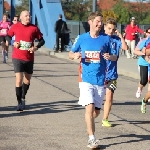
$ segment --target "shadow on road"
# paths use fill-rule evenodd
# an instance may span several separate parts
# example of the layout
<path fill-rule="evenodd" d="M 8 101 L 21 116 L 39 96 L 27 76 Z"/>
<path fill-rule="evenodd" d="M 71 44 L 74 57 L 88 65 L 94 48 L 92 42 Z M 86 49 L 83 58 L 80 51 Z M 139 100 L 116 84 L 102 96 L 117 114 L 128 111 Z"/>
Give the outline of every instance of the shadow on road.
<path fill-rule="evenodd" d="M 118 102 L 114 102 L 113 105 L 139 105 L 140 107 L 141 103 L 142 102 L 124 102 L 122 103 Z"/>
<path fill-rule="evenodd" d="M 138 138 L 134 140 L 130 140 L 122 142 L 118 142 L 106 145 L 101 145 L 101 149 L 105 149 L 111 146 L 123 144 L 130 143 L 137 143 L 143 141 L 149 141 L 150 140 L 150 136 L 148 135 L 143 135 L 133 134 L 130 134 L 126 135 L 122 135 L 114 137 L 109 137 L 101 139 L 101 140 L 106 139 L 122 138 Z"/>
<path fill-rule="evenodd" d="M 7 114 L 3 113 L 5 114 L 0 114 L 0 118 L 14 117 L 19 116 L 33 115 L 37 114 L 41 114 L 56 113 L 64 112 L 72 110 L 80 110 L 84 108 L 82 107 L 77 104 L 77 100 L 73 100 L 71 101 L 62 101 L 47 103 L 39 103 L 28 105 L 26 105 L 25 110 L 22 112 L 16 112 Z M 0 107 L 0 111 L 9 112 L 16 111 L 16 105 L 15 107 L 13 106 L 10 106 L 6 107 Z"/>

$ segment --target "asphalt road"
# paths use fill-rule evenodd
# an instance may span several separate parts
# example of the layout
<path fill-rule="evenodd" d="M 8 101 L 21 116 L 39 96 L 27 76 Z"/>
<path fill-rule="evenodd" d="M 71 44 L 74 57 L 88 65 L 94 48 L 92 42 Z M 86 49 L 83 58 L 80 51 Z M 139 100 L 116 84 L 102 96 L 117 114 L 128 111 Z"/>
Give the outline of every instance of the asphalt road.
<path fill-rule="evenodd" d="M 16 107 L 17 103 L 15 95 L 15 79 L 11 59 L 9 59 L 7 64 L 0 63 L 0 150 L 85 150 L 89 149 L 86 147 L 88 138 L 85 127 L 84 118 L 84 108 L 77 104 L 79 94 L 78 81 L 77 77 L 78 73 L 78 64 L 67 60 L 48 56 L 38 53 L 36 53 L 33 78 L 32 76 L 30 89 L 26 97 L 27 103 L 25 111 L 20 113 L 16 111 Z M 113 107 L 109 119 L 114 126 L 110 128 L 101 127 L 101 123 L 103 112 L 103 108 L 100 115 L 96 120 L 96 136 L 100 141 L 101 149 L 112 150 L 142 150 L 140 149 L 150 150 L 149 143 L 150 145 L 150 107 L 147 106 L 147 114 L 141 114 L 140 109 L 141 99 L 134 98 L 137 87 L 138 80 L 123 76 L 119 76 L 118 83 L 118 88 L 115 94 Z M 142 97 L 145 94 L 147 89 L 145 88 Z"/>

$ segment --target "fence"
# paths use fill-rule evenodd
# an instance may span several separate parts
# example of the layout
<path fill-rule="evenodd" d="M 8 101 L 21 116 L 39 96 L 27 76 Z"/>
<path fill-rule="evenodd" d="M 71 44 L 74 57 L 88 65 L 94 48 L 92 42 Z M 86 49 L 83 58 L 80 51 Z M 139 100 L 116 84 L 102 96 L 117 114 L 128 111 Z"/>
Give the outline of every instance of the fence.
<path fill-rule="evenodd" d="M 71 20 L 67 21 L 66 20 L 69 30 L 70 28 L 71 34 L 70 32 L 70 37 L 71 39 L 75 39 L 78 35 L 89 31 L 89 26 L 88 22 L 74 21 L 69 21 Z M 121 33 L 124 32 L 125 26 L 127 25 L 117 24 L 117 28 Z M 150 27 L 150 25 L 139 25 L 140 28 L 145 31 L 146 29 Z"/>

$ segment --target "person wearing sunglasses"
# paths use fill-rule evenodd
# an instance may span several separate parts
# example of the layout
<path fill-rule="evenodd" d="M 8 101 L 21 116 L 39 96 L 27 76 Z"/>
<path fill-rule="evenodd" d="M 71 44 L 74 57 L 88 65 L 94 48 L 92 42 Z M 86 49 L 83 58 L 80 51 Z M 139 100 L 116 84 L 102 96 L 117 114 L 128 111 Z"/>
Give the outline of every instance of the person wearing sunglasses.
<path fill-rule="evenodd" d="M 135 54 L 139 56 L 138 61 L 138 68 L 140 75 L 140 80 L 136 94 L 136 97 L 139 98 L 141 97 L 141 94 L 143 89 L 149 81 L 148 80 L 148 67 L 149 63 L 145 60 L 145 53 L 142 51 L 145 46 L 147 40 L 149 39 L 150 35 L 150 26 L 147 30 L 146 28 L 145 38 L 141 39 L 141 40 L 136 47 L 134 51 L 134 55 Z M 150 88 L 149 89 L 150 91 Z"/>
<path fill-rule="evenodd" d="M 14 17 L 12 23 L 15 24 L 17 24 L 19 21 L 19 16 L 17 15 L 15 16 Z M 13 46 L 15 40 L 15 36 L 13 36 L 11 41 L 12 49 L 12 51 L 14 47 Z"/>

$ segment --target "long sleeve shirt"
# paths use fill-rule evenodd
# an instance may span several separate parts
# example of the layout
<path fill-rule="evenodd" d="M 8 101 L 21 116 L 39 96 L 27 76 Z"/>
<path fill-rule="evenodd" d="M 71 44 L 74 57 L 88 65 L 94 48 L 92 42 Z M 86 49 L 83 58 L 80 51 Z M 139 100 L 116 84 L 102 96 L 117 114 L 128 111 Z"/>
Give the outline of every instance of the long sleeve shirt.
<path fill-rule="evenodd" d="M 131 40 L 131 41 L 136 39 L 136 34 L 134 33 L 142 33 L 142 34 L 145 32 L 136 25 L 132 27 L 131 25 L 127 25 L 127 26 L 125 30 L 125 39 L 130 40 Z M 133 34 L 133 35 L 132 36 L 132 34 Z"/>

